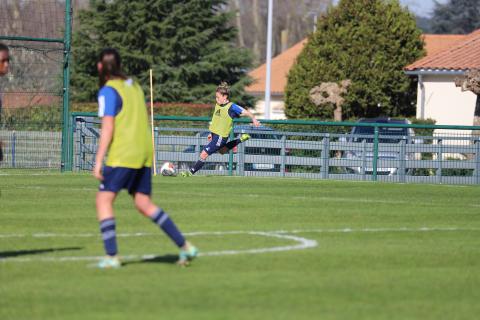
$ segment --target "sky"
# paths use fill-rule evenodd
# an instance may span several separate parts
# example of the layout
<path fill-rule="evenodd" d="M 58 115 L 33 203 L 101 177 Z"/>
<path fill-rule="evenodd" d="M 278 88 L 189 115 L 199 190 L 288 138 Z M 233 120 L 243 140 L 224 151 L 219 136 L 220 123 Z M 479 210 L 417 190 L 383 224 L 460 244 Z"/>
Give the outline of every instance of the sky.
<path fill-rule="evenodd" d="M 420 16 L 429 17 L 433 11 L 434 5 L 434 0 L 400 0 L 401 3 L 408 6 L 411 11 Z M 445 3 L 448 1 L 446 0 L 437 0 L 437 2 L 441 3 Z"/>
<path fill-rule="evenodd" d="M 400 0 L 400 2 L 404 5 L 408 6 L 411 11 L 417 15 L 420 16 L 426 17 L 430 17 L 434 7 L 434 0 Z M 437 0 L 437 2 L 441 3 L 445 3 L 450 0 Z M 334 4 L 338 2 L 338 0 L 334 0 Z"/>

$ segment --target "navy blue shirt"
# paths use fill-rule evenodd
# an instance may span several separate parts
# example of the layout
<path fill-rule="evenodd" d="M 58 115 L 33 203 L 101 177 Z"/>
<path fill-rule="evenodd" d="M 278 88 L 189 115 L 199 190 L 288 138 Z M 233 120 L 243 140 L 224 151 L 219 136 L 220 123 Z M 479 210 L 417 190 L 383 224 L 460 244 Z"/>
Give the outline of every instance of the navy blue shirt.
<path fill-rule="evenodd" d="M 228 111 L 229 116 L 232 118 L 236 118 L 240 117 L 241 113 L 245 110 L 243 108 L 238 105 L 234 103 L 233 102 Z"/>

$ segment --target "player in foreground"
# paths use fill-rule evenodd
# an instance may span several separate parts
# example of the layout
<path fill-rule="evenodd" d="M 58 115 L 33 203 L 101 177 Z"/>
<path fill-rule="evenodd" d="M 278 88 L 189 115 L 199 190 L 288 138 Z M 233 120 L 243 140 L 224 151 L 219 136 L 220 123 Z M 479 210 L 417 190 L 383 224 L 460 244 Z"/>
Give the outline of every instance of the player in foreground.
<path fill-rule="evenodd" d="M 0 44 L 0 77 L 4 76 L 8 73 L 9 67 L 10 58 L 9 55 L 9 48 L 5 45 L 1 43 Z M 1 140 L 0 141 L 0 162 L 4 161 L 3 160 L 3 144 Z M 1 121 L 2 102 L 0 96 L 0 119 Z"/>
<path fill-rule="evenodd" d="M 230 90 L 228 84 L 223 82 L 216 88 L 216 105 L 209 129 L 211 132 L 208 137 L 209 143 L 205 146 L 200 155 L 200 159 L 187 171 L 180 174 L 185 177 L 191 176 L 201 169 L 209 155 L 211 155 L 218 151 L 220 154 L 224 154 L 235 147 L 239 144 L 249 139 L 250 135 L 246 134 L 242 134 L 240 138 L 227 142 L 231 131 L 233 128 L 233 119 L 242 116 L 248 116 L 256 127 L 260 126 L 260 123 L 251 112 L 229 101 Z"/>
<path fill-rule="evenodd" d="M 140 213 L 149 218 L 163 230 L 180 249 L 178 264 L 186 265 L 197 256 L 198 250 L 186 240 L 168 215 L 151 201 L 151 175 L 152 157 L 151 132 L 149 126 L 144 94 L 139 84 L 123 74 L 121 67 L 121 60 L 118 52 L 114 49 L 109 48 L 102 51 L 97 64 L 99 74 L 100 90 L 98 94 L 99 115 L 102 119 L 100 140 L 93 174 L 101 183 L 96 198 L 97 215 L 107 256 L 99 262 L 98 267 L 103 268 L 119 268 L 121 264 L 117 256 L 117 249 L 113 203 L 120 189 L 126 189 L 133 198 L 136 207 Z M 108 151 L 108 156 L 102 174 L 102 163 Z"/>

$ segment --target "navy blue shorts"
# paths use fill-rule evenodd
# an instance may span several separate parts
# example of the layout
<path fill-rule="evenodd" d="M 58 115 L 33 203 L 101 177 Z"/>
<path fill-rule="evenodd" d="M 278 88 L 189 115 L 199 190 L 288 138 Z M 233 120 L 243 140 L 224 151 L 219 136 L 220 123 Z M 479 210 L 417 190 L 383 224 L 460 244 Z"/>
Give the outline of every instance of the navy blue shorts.
<path fill-rule="evenodd" d="M 211 134 L 212 138 L 210 142 L 206 145 L 205 146 L 203 150 L 209 155 L 213 154 L 225 146 L 228 140 L 228 137 L 224 138 L 216 134 L 212 133 Z"/>
<path fill-rule="evenodd" d="M 136 169 L 121 167 L 113 167 L 105 166 L 103 170 L 103 175 L 104 179 L 99 187 L 99 191 L 108 191 L 116 193 L 123 189 L 127 189 L 129 193 L 133 195 L 138 192 L 148 195 L 151 195 L 151 168 L 147 167 Z"/>

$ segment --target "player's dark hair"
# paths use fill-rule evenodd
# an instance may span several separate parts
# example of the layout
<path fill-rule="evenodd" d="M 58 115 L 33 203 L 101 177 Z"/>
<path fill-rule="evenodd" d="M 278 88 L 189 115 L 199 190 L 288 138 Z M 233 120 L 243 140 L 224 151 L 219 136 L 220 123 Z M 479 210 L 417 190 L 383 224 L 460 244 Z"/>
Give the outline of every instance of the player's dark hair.
<path fill-rule="evenodd" d="M 9 49 L 8 46 L 2 43 L 0 43 L 0 51 L 7 51 L 8 53 Z"/>
<path fill-rule="evenodd" d="M 118 78 L 125 79 L 127 78 L 122 69 L 121 63 L 121 59 L 120 55 L 116 49 L 112 48 L 106 48 L 101 51 L 98 62 L 102 62 L 102 69 L 99 75 L 99 81 L 100 87 L 104 86 L 108 79 L 114 78 Z"/>
<path fill-rule="evenodd" d="M 221 82 L 219 86 L 217 87 L 216 92 L 218 92 L 223 95 L 226 95 L 228 98 L 230 94 L 230 88 L 227 82 Z"/>

